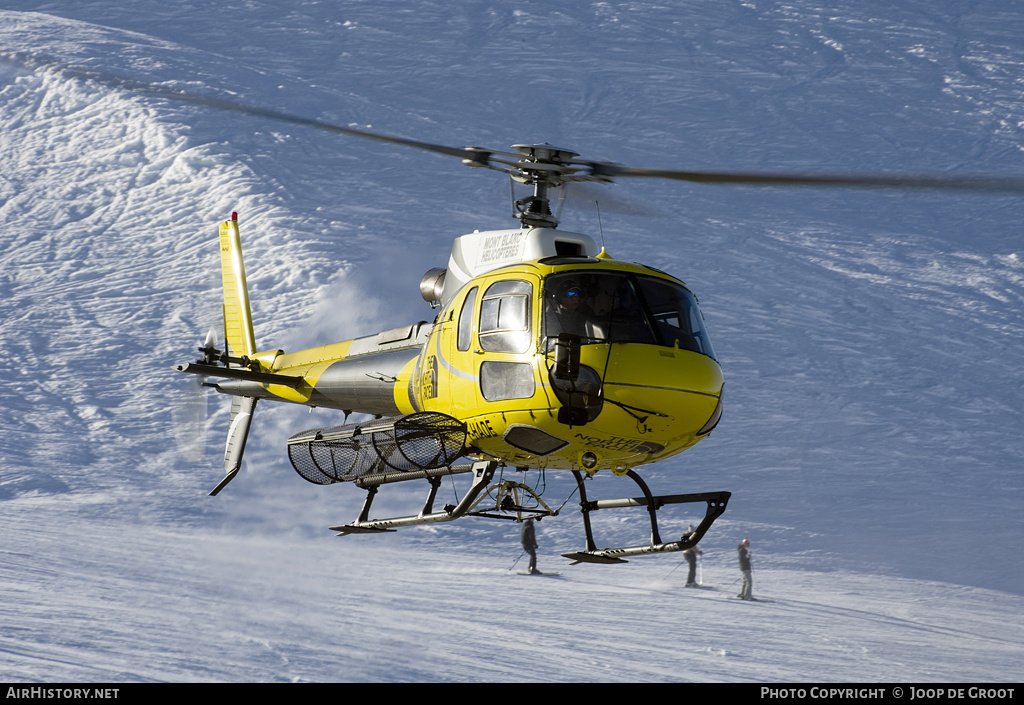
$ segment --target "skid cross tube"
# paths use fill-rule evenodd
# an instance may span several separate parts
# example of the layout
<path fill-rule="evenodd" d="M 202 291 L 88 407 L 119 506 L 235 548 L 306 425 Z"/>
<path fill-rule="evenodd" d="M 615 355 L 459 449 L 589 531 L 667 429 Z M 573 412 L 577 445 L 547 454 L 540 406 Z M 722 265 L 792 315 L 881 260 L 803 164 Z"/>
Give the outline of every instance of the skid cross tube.
<path fill-rule="evenodd" d="M 487 495 L 481 496 L 467 514 L 487 518 L 504 519 L 522 522 L 524 517 L 541 519 L 545 516 L 557 516 L 560 511 L 551 509 L 534 489 L 522 483 L 513 481 L 504 481 L 496 484 L 492 489 L 497 489 L 497 494 L 493 508 L 478 511 L 477 506 L 483 502 Z M 537 504 L 528 507 L 523 504 L 528 496 Z M 512 512 L 504 514 L 499 512 Z"/>
<path fill-rule="evenodd" d="M 399 481 L 397 477 L 392 476 L 385 480 L 367 486 L 367 497 L 357 520 L 350 524 L 329 527 L 333 531 L 337 531 L 339 536 L 357 533 L 376 533 L 392 531 L 399 527 L 452 521 L 466 515 L 472 507 L 481 493 L 485 491 L 497 468 L 497 463 L 493 461 L 458 465 L 435 471 L 403 474 L 412 476 L 406 479 L 426 478 L 431 485 L 425 502 L 420 512 L 414 515 L 384 519 L 369 519 L 369 511 L 380 484 Z M 433 505 L 440 482 L 441 476 L 467 472 L 473 472 L 473 485 L 456 507 L 447 506 L 441 511 L 433 511 Z"/>
<path fill-rule="evenodd" d="M 627 471 L 627 475 L 635 481 L 644 493 L 643 497 L 591 501 L 587 499 L 583 476 L 578 470 L 573 470 L 580 493 L 580 504 L 586 538 L 586 547 L 584 551 L 561 554 L 572 561 L 573 565 L 581 562 L 600 563 L 625 563 L 624 557 L 686 550 L 696 545 L 714 522 L 725 510 L 732 493 L 726 491 L 654 496 L 642 478 L 632 470 Z M 651 524 L 651 539 L 649 545 L 615 548 L 596 549 L 589 513 L 600 509 L 628 507 L 647 506 Z M 666 504 L 706 502 L 707 506 L 705 516 L 689 537 L 672 542 L 662 542 L 655 512 Z"/>

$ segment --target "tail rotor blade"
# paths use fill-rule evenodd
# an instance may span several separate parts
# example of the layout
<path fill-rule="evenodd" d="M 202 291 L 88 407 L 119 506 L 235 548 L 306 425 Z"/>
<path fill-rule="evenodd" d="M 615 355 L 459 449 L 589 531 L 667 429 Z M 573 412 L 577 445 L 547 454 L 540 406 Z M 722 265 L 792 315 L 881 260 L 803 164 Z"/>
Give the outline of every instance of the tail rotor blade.
<path fill-rule="evenodd" d="M 207 400 L 206 390 L 202 388 L 203 377 L 188 375 L 181 393 L 171 410 L 172 428 L 178 452 L 188 462 L 196 463 L 201 462 L 205 454 L 206 442 Z"/>

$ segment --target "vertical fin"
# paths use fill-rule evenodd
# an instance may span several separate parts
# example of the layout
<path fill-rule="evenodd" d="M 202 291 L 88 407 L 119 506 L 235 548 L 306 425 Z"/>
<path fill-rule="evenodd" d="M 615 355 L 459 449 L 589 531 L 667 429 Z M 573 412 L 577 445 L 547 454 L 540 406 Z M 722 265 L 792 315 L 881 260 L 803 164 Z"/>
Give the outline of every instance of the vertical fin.
<path fill-rule="evenodd" d="M 239 227 L 236 213 L 232 213 L 231 220 L 222 222 L 219 229 L 224 301 L 224 314 L 225 336 L 229 351 L 237 357 L 252 357 L 256 352 L 255 339 L 241 247 Z"/>
<path fill-rule="evenodd" d="M 224 458 L 225 477 L 209 495 L 216 496 L 239 472 L 252 419 L 257 399 L 252 397 L 233 397 L 232 406 Z"/>
<path fill-rule="evenodd" d="M 237 213 L 232 213 L 231 219 L 220 224 L 219 230 L 224 306 L 225 341 L 230 354 L 238 358 L 251 358 L 257 353 L 237 218 Z M 239 473 L 257 399 L 252 397 L 233 397 L 224 460 L 225 476 L 210 494 L 215 496 Z"/>

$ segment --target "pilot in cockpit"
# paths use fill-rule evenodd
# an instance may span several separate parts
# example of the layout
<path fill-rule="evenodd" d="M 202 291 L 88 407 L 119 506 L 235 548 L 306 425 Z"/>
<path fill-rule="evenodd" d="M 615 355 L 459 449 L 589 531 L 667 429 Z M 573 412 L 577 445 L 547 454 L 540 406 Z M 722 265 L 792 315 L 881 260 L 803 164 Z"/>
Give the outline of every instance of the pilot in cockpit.
<path fill-rule="evenodd" d="M 596 303 L 593 296 L 588 296 L 578 281 L 571 277 L 557 282 L 554 288 L 554 294 L 549 300 L 546 313 L 545 334 L 551 339 L 562 333 L 568 333 L 580 336 L 584 342 L 596 342 L 605 338 L 607 334 L 607 321 L 602 322 L 594 310 Z"/>
<path fill-rule="evenodd" d="M 568 279 L 558 283 L 553 296 L 549 301 L 546 316 L 545 333 L 551 339 L 564 332 L 586 338 L 592 334 L 593 326 L 590 322 L 589 312 L 583 302 L 584 295 L 582 289 L 574 279 Z"/>

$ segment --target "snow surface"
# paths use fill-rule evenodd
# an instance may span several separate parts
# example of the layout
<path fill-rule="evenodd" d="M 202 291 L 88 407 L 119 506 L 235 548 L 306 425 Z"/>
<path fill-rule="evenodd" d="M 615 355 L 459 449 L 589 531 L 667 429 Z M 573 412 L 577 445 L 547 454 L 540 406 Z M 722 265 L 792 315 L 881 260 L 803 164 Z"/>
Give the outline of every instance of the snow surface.
<path fill-rule="evenodd" d="M 1024 287 L 1020 196 L 703 187 L 622 181 L 600 197 L 626 206 L 601 211 L 605 241 L 613 255 L 657 265 L 682 277 L 698 294 L 726 375 L 726 414 L 711 438 L 681 456 L 642 471 L 656 492 L 732 490 L 730 508 L 703 541 L 705 590 L 687 590 L 677 556 L 639 558 L 622 567 L 564 566 L 557 554 L 583 546 L 573 504 L 540 525 L 541 567 L 562 574 L 537 580 L 509 570 L 520 551 L 514 524 L 475 520 L 372 537 L 333 538 L 325 527 L 354 517 L 363 496 L 353 488 L 309 486 L 290 472 L 283 441 L 297 430 L 338 422 L 334 412 L 259 406 L 242 476 L 215 499 L 228 399 L 210 400 L 206 441 L 182 449 L 175 438 L 189 384 L 171 371 L 219 319 L 216 222 L 239 210 L 259 341 L 291 350 L 431 317 L 416 288 L 423 270 L 444 265 L 452 237 L 476 229 L 509 227 L 506 184 L 497 174 L 470 171 L 443 157 L 333 136 L 85 82 L 65 69 L 75 67 L 443 144 L 491 146 L 546 140 L 592 157 L 652 168 L 1022 174 L 1024 30 L 1016 3 L 902 0 L 693 2 L 431 3 L 292 0 L 208 3 L 8 0 L 0 12 L 0 326 L 5 349 L 0 369 L 0 679 L 11 681 L 1015 681 L 1024 649 L 1023 537 Z M 599 542 L 616 545 L 644 540 L 643 513 L 595 514 Z M 757 603 L 736 602 L 735 544 L 746 535 L 753 545 Z M 382 491 L 380 515 L 416 508 L 420 487 Z M 564 217 L 565 229 L 598 233 L 597 214 L 587 207 Z M 544 497 L 556 506 L 569 498 L 571 483 L 551 472 Z M 697 517 L 673 506 L 660 512 L 665 536 Z M 635 494 L 623 480 L 598 477 L 593 490 L 609 497 Z"/>

